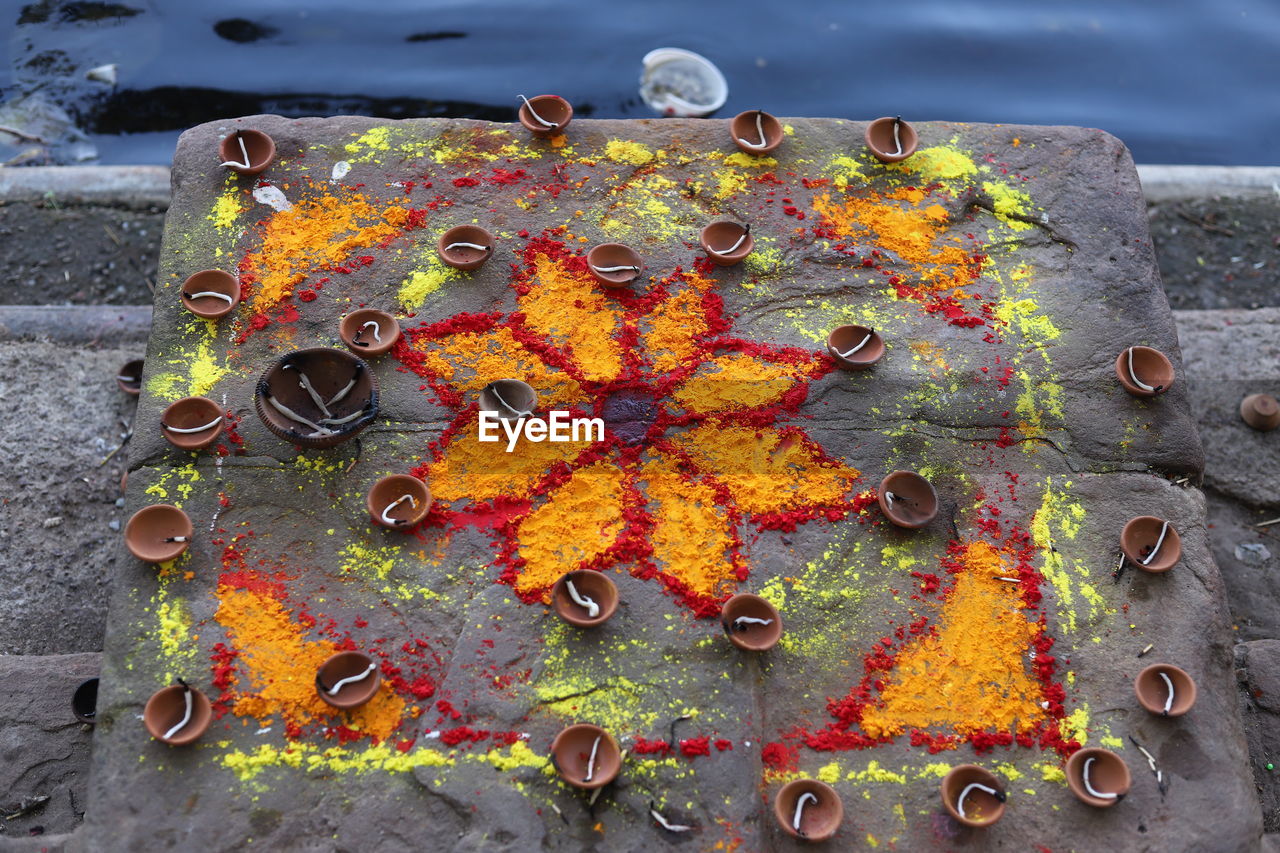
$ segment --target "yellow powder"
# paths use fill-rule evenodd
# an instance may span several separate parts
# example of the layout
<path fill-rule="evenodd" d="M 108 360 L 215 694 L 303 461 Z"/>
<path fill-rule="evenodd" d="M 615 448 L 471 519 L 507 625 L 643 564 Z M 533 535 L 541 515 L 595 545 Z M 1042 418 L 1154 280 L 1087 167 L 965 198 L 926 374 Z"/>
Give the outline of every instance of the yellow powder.
<path fill-rule="evenodd" d="M 638 142 L 614 139 L 607 143 L 605 151 L 606 158 L 614 162 L 624 163 L 634 166 L 644 166 L 654 161 L 655 155 L 651 149 Z"/>
<path fill-rule="evenodd" d="M 677 464 L 664 456 L 645 465 L 641 475 L 650 499 L 657 502 L 656 523 L 650 539 L 654 552 L 664 571 L 685 583 L 699 596 L 717 597 L 729 591 L 735 576 L 735 566 L 729 556 L 732 540 L 728 518 L 724 510 L 714 504 L 714 491 L 706 485 L 686 482 L 680 478 Z"/>
<path fill-rule="evenodd" d="M 505 433 L 499 442 L 483 442 L 478 441 L 477 422 L 472 420 L 446 447 L 441 461 L 429 465 L 428 478 L 433 495 L 443 501 L 471 500 L 482 501 L 504 496 L 516 498 L 527 497 L 534 486 L 545 477 L 554 463 L 571 461 L 585 446 L 585 442 L 529 442 L 522 440 L 514 452 L 507 453 Z"/>
<path fill-rule="evenodd" d="M 803 374 L 805 368 L 790 365 L 784 366 L 765 362 L 746 354 L 735 353 L 719 356 L 709 361 L 674 392 L 674 398 L 685 410 L 706 414 L 764 407 L 777 402 L 795 385 L 795 380 Z"/>
<path fill-rule="evenodd" d="M 535 263 L 537 280 L 519 302 L 530 328 L 564 348 L 571 350 L 571 358 L 587 378 L 597 381 L 609 381 L 617 377 L 622 368 L 621 351 L 613 337 L 620 323 L 617 309 L 611 305 L 588 274 L 566 270 L 549 258 L 539 255 Z"/>
<path fill-rule="evenodd" d="M 562 485 L 552 491 L 546 503 L 531 513 L 520 523 L 518 531 L 519 555 L 527 561 L 516 584 L 517 591 L 530 592 L 548 588 L 563 574 L 578 567 L 581 562 L 594 558 L 613 544 L 623 527 L 620 494 L 624 475 L 616 465 L 603 461 L 578 470 Z"/>

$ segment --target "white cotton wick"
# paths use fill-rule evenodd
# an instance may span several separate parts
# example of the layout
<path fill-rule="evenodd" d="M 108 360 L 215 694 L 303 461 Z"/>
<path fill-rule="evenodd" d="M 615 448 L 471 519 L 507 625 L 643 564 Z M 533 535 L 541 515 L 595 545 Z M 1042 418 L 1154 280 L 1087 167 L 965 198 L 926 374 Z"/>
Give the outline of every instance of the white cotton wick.
<path fill-rule="evenodd" d="M 771 619 L 763 619 L 755 617 L 745 616 L 741 616 L 734 619 L 734 626 L 753 624 L 764 626 L 770 625 L 775 620 Z"/>
<path fill-rule="evenodd" d="M 163 740 L 169 740 L 177 733 L 187 725 L 191 719 L 193 707 L 192 692 L 190 688 L 184 686 L 185 713 L 181 720 L 164 734 Z"/>
<path fill-rule="evenodd" d="M 607 267 L 600 267 L 592 265 L 592 269 L 599 273 L 609 273 L 625 271 L 632 271 L 639 274 L 640 267 L 631 265 L 622 265 Z"/>
<path fill-rule="evenodd" d="M 1164 705 L 1163 712 L 1166 716 L 1170 711 L 1174 702 L 1175 694 L 1174 686 L 1169 676 L 1162 671 L 1157 673 L 1166 685 L 1168 693 L 1167 698 Z"/>
<path fill-rule="evenodd" d="M 389 504 L 382 512 L 381 517 L 384 522 L 389 525 L 396 525 L 404 523 L 404 520 L 398 519 L 394 519 L 388 514 L 395 508 L 406 500 L 410 501 L 412 507 L 416 509 L 417 505 L 416 499 L 410 494 L 405 494 Z"/>
<path fill-rule="evenodd" d="M 286 364 L 283 369 L 293 369 L 297 371 L 300 378 L 299 386 L 306 390 L 307 392 L 326 417 L 331 417 L 332 414 L 322 399 L 316 391 L 306 374 L 304 372 L 290 364 Z"/>
<path fill-rule="evenodd" d="M 596 618 L 600 610 L 599 606 L 591 597 L 581 595 L 577 590 L 572 580 L 566 580 L 566 588 L 572 600 L 578 605 L 587 609 L 589 618 Z"/>
<path fill-rule="evenodd" d="M 335 683 L 327 692 L 332 696 L 336 695 L 340 690 L 348 684 L 357 682 L 366 678 L 377 669 L 377 664 L 371 663 L 364 671 L 358 674 L 344 678 Z"/>
<path fill-rule="evenodd" d="M 558 123 L 548 121 L 540 116 L 535 110 L 530 101 L 522 94 L 519 96 L 533 118 L 545 127 L 553 129 L 560 127 Z"/>
<path fill-rule="evenodd" d="M 1151 392 L 1155 392 L 1155 388 L 1146 384 L 1139 379 L 1136 375 L 1133 364 L 1133 353 L 1134 347 L 1130 347 L 1127 351 L 1128 359 L 1128 368 L 1132 381 L 1142 390 Z"/>
<path fill-rule="evenodd" d="M 1157 554 L 1164 540 L 1169 527 L 1169 522 L 1165 521 L 1163 524 L 1157 541 L 1151 552 L 1144 558 L 1141 561 L 1143 565 L 1149 565 L 1151 561 Z"/>
<path fill-rule="evenodd" d="M 468 248 L 486 252 L 491 250 L 492 247 L 468 242 L 454 242 L 446 246 L 444 250 L 449 251 L 458 248 Z"/>
<path fill-rule="evenodd" d="M 375 338 L 375 342 L 381 343 L 380 331 L 380 327 L 378 323 L 372 320 L 364 323 L 361 328 L 362 330 L 371 326 L 373 327 L 373 333 Z"/>
<path fill-rule="evenodd" d="M 858 352 L 870 342 L 873 336 L 873 333 L 868 333 L 861 342 L 851 349 L 845 352 L 841 352 L 836 349 L 836 354 L 842 358 L 849 358 Z"/>
<path fill-rule="evenodd" d="M 967 818 L 964 809 L 964 802 L 970 791 L 976 788 L 998 798 L 1000 793 L 991 787 L 978 783 L 969 783 L 963 790 L 957 801 L 957 810 L 962 818 Z"/>
<path fill-rule="evenodd" d="M 1113 792 L 1102 792 L 1098 791 L 1092 787 L 1089 777 L 1089 771 L 1090 765 L 1097 759 L 1094 757 L 1090 757 L 1086 759 L 1082 772 L 1082 780 L 1087 793 L 1091 796 L 1102 799 L 1116 799 L 1118 795 Z"/>
<path fill-rule="evenodd" d="M 247 169 L 251 168 L 251 162 L 241 133 L 237 130 L 236 134 L 243 157 L 243 163 L 232 161 L 223 162 L 221 165 L 225 167 L 233 166 Z"/>
<path fill-rule="evenodd" d="M 164 541 L 168 543 L 184 543 L 189 541 L 188 537 L 184 536 L 175 536 L 171 537 L 167 537 Z"/>
<path fill-rule="evenodd" d="M 590 782 L 594 774 L 594 764 L 596 757 L 598 748 L 603 736 L 597 736 L 593 744 L 588 763 L 587 770 L 584 780 L 586 782 Z"/>
<path fill-rule="evenodd" d="M 319 421 L 320 424 L 329 425 L 340 425 L 348 423 L 364 415 L 366 410 L 362 409 L 351 414 L 341 418 L 324 418 Z"/>
<path fill-rule="evenodd" d="M 900 156 L 902 153 L 902 147 L 899 135 L 899 128 L 901 121 L 900 115 L 895 118 L 893 126 L 893 136 L 896 149 L 891 156 Z"/>
<path fill-rule="evenodd" d="M 273 396 L 266 394 L 266 399 L 274 408 L 286 417 L 311 428 L 319 435 L 332 435 L 333 431 L 329 430 L 310 420 L 298 414 L 288 407 L 278 401 Z"/>
<path fill-rule="evenodd" d="M 234 305 L 234 299 L 230 296 L 219 292 L 211 291 L 203 291 L 189 294 L 184 291 L 182 295 L 188 299 L 193 300 L 206 297 L 214 297 L 226 301 L 228 305 Z"/>
<path fill-rule="evenodd" d="M 749 235 L 750 231 L 750 225 L 747 225 L 738 239 L 732 246 L 724 250 L 717 250 L 717 254 L 726 255 L 731 255 L 742 245 Z"/>
<path fill-rule="evenodd" d="M 185 434 L 192 434 L 201 432 L 216 427 L 223 419 L 222 415 L 207 424 L 202 426 L 189 428 L 179 428 L 170 426 L 162 422 L 161 425 L 164 429 L 174 433 Z"/>
<path fill-rule="evenodd" d="M 665 817 L 656 810 L 651 802 L 649 812 L 650 816 L 665 829 L 671 832 L 680 833 L 691 831 L 695 828 L 691 826 L 670 823 Z"/>
<path fill-rule="evenodd" d="M 887 503 L 891 508 L 893 504 L 897 497 L 893 492 L 886 490 L 884 495 Z"/>
<path fill-rule="evenodd" d="M 763 113 L 757 109 L 756 114 L 756 126 L 758 135 L 760 139 L 760 143 L 753 143 L 741 137 L 737 138 L 739 142 L 748 147 L 755 148 L 763 148 L 767 146 L 767 140 L 764 133 L 762 125 Z"/>
<path fill-rule="evenodd" d="M 332 398 L 328 401 L 328 405 L 332 406 L 341 401 L 356 385 L 359 373 L 357 371 L 357 377 L 352 379 L 351 381 Z"/>
<path fill-rule="evenodd" d="M 140 377 L 135 375 L 118 375 L 116 377 L 119 381 L 126 382 L 130 383 L 139 381 Z"/>
<path fill-rule="evenodd" d="M 805 792 L 798 798 L 793 819 L 793 829 L 799 833 L 803 810 L 808 802 L 818 803 L 818 799 L 812 792 Z"/>
<path fill-rule="evenodd" d="M 532 416 L 533 412 L 518 409 L 505 401 L 498 391 L 496 387 L 491 386 L 489 390 L 491 391 L 500 404 L 518 416 Z"/>

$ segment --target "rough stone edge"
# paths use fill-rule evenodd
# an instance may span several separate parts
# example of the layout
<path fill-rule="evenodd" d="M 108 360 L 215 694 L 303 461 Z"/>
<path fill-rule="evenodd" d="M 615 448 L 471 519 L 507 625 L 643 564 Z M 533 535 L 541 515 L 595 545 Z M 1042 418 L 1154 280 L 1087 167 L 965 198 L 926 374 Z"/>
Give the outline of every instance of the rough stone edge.
<path fill-rule="evenodd" d="M 67 205 L 88 204 L 131 207 L 152 207 L 167 208 L 170 200 L 170 167 L 156 166 L 60 166 L 13 168 L 0 168 L 0 203 L 48 201 Z"/>
<path fill-rule="evenodd" d="M 20 306 L 0 306 L 0 343 L 40 340 L 81 345 L 94 345 L 106 342 L 114 343 L 147 342 L 150 334 L 152 311 L 151 305 L 112 306 L 108 305 L 61 306 L 40 305 Z"/>
<path fill-rule="evenodd" d="M 1280 203 L 1280 166 L 1230 166 L 1162 165 L 1137 165 L 1143 193 L 1148 202 L 1221 196 L 1243 198 L 1256 198 L 1274 195 Z"/>

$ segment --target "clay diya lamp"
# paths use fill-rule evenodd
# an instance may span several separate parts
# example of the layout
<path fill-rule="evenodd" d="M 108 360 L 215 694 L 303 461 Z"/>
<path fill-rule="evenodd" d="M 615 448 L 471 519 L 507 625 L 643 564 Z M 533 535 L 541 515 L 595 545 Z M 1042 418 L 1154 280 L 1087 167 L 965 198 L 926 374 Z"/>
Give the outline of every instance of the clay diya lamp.
<path fill-rule="evenodd" d="M 479 411 L 496 413 L 501 420 L 519 419 L 532 416 L 538 406 L 538 395 L 534 388 L 521 380 L 511 379 L 500 379 L 489 383 L 482 389 L 479 398 Z"/>
<path fill-rule="evenodd" d="M 217 440 L 225 425 L 225 414 L 217 402 L 205 397 L 186 397 L 171 403 L 161 415 L 161 430 L 166 440 L 175 447 L 185 450 L 198 450 L 207 447 Z"/>
<path fill-rule="evenodd" d="M 1178 717 L 1189 711 L 1196 701 L 1197 689 L 1194 680 L 1182 669 L 1170 664 L 1154 664 L 1141 671 L 1134 681 L 1135 694 L 1142 707 L 1152 714 L 1167 717 Z"/>
<path fill-rule="evenodd" d="M 197 740 L 209 727 L 212 717 L 211 704 L 204 693 L 179 680 L 178 684 L 161 689 L 152 695 L 146 704 L 143 713 L 143 724 L 154 739 L 173 746 L 187 745 Z"/>
<path fill-rule="evenodd" d="M 250 129 L 238 129 L 221 140 L 218 151 L 222 166 L 242 175 L 249 176 L 259 175 L 269 167 L 273 161 L 276 153 L 276 147 L 273 139 L 264 132 Z"/>
<path fill-rule="evenodd" d="M 392 475 L 378 480 L 369 491 L 367 497 L 367 508 L 374 523 L 392 529 L 406 529 L 421 522 L 429 511 L 432 499 L 426 483 L 411 475 Z"/>
<path fill-rule="evenodd" d="M 551 746 L 551 760 L 562 779 L 575 787 L 588 790 L 600 788 L 612 782 L 619 774 L 622 764 L 622 755 L 616 740 L 603 728 L 589 724 L 576 724 L 563 729 L 555 738 Z"/>
<path fill-rule="evenodd" d="M 519 122 L 535 137 L 546 138 L 563 134 L 573 115 L 573 109 L 570 103 L 562 97 L 547 94 L 536 96 L 531 99 L 520 96 L 522 104 L 518 112 Z"/>
<path fill-rule="evenodd" d="M 913 529 L 925 526 L 936 517 L 938 510 L 938 496 L 931 483 L 915 472 L 898 470 L 891 473 L 883 479 L 879 487 L 877 499 L 883 514 L 894 524 L 901 527 Z"/>
<path fill-rule="evenodd" d="M 333 707 L 345 710 L 360 707 L 372 699 L 380 687 L 381 679 L 377 665 L 369 655 L 355 651 L 342 651 L 331 656 L 318 668 L 315 679 L 317 693 L 323 701 Z"/>
<path fill-rule="evenodd" d="M 732 644 L 745 651 L 765 651 L 776 645 L 783 631 L 782 621 L 776 608 L 766 599 L 754 594 L 743 593 L 732 596 L 722 607 L 721 619 L 723 630 Z"/>
<path fill-rule="evenodd" d="M 599 244 L 589 251 L 586 257 L 588 268 L 593 277 L 602 284 L 609 287 L 625 287 L 633 283 L 641 274 L 644 265 L 637 252 L 625 245 L 616 243 Z"/>
<path fill-rule="evenodd" d="M 183 510 L 169 504 L 156 504 L 139 509 L 126 524 L 124 532 L 125 545 L 131 554 L 141 560 L 151 563 L 160 563 L 175 559 L 186 550 L 194 532 L 191 520 Z"/>
<path fill-rule="evenodd" d="M 599 571 L 587 570 L 578 570 L 567 573 L 559 578 L 551 590 L 550 596 L 553 609 L 563 620 L 576 627 L 587 628 L 599 626 L 609 619 L 616 611 L 619 603 L 619 595 L 615 584 L 608 576 Z"/>
<path fill-rule="evenodd" d="M 117 371 L 116 378 L 117 384 L 121 391 L 130 396 L 140 396 L 144 366 L 144 359 L 135 359 L 127 362 Z"/>
<path fill-rule="evenodd" d="M 828 335 L 827 350 L 840 368 L 849 371 L 861 371 L 869 368 L 883 357 L 885 350 L 883 339 L 873 329 L 859 325 L 844 325 L 836 328 Z"/>
<path fill-rule="evenodd" d="M 710 224 L 701 230 L 700 244 L 714 263 L 721 266 L 731 266 L 739 263 L 750 254 L 754 247 L 754 241 L 750 234 L 750 225 L 743 225 L 730 221 L 721 221 Z"/>
<path fill-rule="evenodd" d="M 1181 539 L 1175 528 L 1168 522 L 1154 516 L 1140 516 L 1129 521 L 1122 530 L 1119 545 L 1126 558 L 1139 569 L 1152 573 L 1162 573 L 1167 571 L 1179 561 L 1182 552 Z"/>
<path fill-rule="evenodd" d="M 99 678 L 95 677 L 86 680 L 80 683 L 73 693 L 71 701 L 72 712 L 77 720 L 93 726 L 96 722 L 96 706 L 99 684 Z"/>
<path fill-rule="evenodd" d="M 904 160 L 916 151 L 918 146 L 918 134 L 912 126 L 898 117 L 882 117 L 873 121 L 867 126 L 864 136 L 867 145 L 874 157 L 883 163 L 895 163 Z"/>
<path fill-rule="evenodd" d="M 438 240 L 437 248 L 442 261 L 449 266 L 463 270 L 475 270 L 485 263 L 493 254 L 496 241 L 493 235 L 484 229 L 474 225 L 460 225 L 445 231 Z"/>
<path fill-rule="evenodd" d="M 944 807 L 953 818 L 965 826 L 974 827 L 985 827 L 994 823 L 1004 814 L 1006 794 L 999 779 L 988 771 L 978 765 L 962 764 L 949 771 L 941 783 L 941 795 Z"/>
<path fill-rule="evenodd" d="M 351 351 L 361 357 L 372 357 L 385 354 L 391 349 L 399 338 L 401 331 L 397 320 L 391 314 L 379 310 L 366 308 L 354 311 L 343 318 L 339 325 L 339 336 Z"/>
<path fill-rule="evenodd" d="M 1127 765 L 1116 753 L 1100 748 L 1085 748 L 1077 751 L 1068 759 L 1064 769 L 1067 783 L 1072 793 L 1083 802 L 1093 807 L 1106 808 L 1115 805 L 1126 795 L 1131 785 L 1131 776 Z"/>
<path fill-rule="evenodd" d="M 1280 403 L 1273 396 L 1266 394 L 1253 394 L 1245 397 L 1242 401 L 1240 407 L 1240 415 L 1247 425 L 1258 431 L 1271 431 L 1280 426 Z"/>
<path fill-rule="evenodd" d="M 1132 395 L 1140 397 L 1153 397 L 1168 390 L 1175 378 L 1174 368 L 1168 358 L 1158 350 L 1143 346 L 1132 346 L 1121 352 L 1117 357 L 1115 368 L 1116 374 L 1124 389 Z"/>
<path fill-rule="evenodd" d="M 255 408 L 260 418 L 271 432 L 284 440 L 309 448 L 326 448 L 333 447 L 357 435 L 375 419 L 378 411 L 378 388 L 372 372 L 363 360 L 346 351 L 329 348 L 312 348 L 292 352 L 280 358 L 260 377 L 255 394 Z"/>
<path fill-rule="evenodd" d="M 205 319 L 216 320 L 230 313 L 239 302 L 241 289 L 239 279 L 235 276 L 222 270 L 204 270 L 187 277 L 181 288 L 181 301 L 186 309 L 197 316 Z"/>
<path fill-rule="evenodd" d="M 730 132 L 735 144 L 740 150 L 753 155 L 764 155 L 777 149 L 783 141 L 784 133 L 782 123 L 775 117 L 758 109 L 741 113 L 730 120 Z"/>
<path fill-rule="evenodd" d="M 806 841 L 817 842 L 828 840 L 838 831 L 843 818 L 843 804 L 837 792 L 829 785 L 816 779 L 802 778 L 788 783 L 779 790 L 774 800 L 774 814 L 779 824 L 787 834 Z"/>

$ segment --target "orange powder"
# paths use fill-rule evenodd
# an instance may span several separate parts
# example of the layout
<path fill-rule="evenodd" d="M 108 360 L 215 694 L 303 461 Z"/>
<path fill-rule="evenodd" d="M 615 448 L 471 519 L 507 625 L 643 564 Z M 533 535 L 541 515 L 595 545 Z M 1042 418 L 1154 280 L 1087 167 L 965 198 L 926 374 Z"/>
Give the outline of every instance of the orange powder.
<path fill-rule="evenodd" d="M 440 461 L 429 466 L 428 475 L 433 496 L 444 501 L 470 500 L 485 501 L 500 497 L 525 498 L 536 484 L 546 476 L 553 465 L 560 462 L 569 462 L 588 446 L 589 442 L 532 442 L 522 439 L 514 452 L 506 453 L 507 436 L 500 426 L 496 431 L 500 441 L 483 443 L 478 440 L 477 422 L 473 421 L 448 444 Z"/>
<path fill-rule="evenodd" d="M 569 357 L 588 380 L 609 381 L 617 377 L 622 369 L 622 357 L 619 345 L 613 338 L 621 323 L 618 311 L 610 305 L 589 274 L 565 270 L 549 257 L 540 255 L 535 259 L 536 279 L 527 294 L 518 299 L 519 304 L 529 328 L 567 350 Z"/>
<path fill-rule="evenodd" d="M 343 712 L 333 709 L 319 698 L 315 685 L 315 674 L 323 662 L 338 649 L 331 642 L 305 640 L 302 628 L 292 620 L 290 612 L 278 601 L 267 594 L 220 585 L 217 621 L 227 629 L 230 641 L 239 649 L 242 675 L 248 675 L 248 686 L 240 682 L 233 709 L 235 715 L 256 717 L 264 726 L 271 717 L 280 716 L 287 724 L 304 725 L 320 718 L 343 724 L 351 729 L 370 733 L 377 741 L 387 738 L 401 721 L 405 707 L 404 701 L 384 685 L 370 702 L 355 711 Z"/>
<path fill-rule="evenodd" d="M 793 387 L 797 378 L 807 372 L 806 368 L 773 364 L 745 354 L 736 353 L 717 357 L 706 362 L 698 372 L 673 393 L 675 400 L 687 410 L 702 413 L 726 412 L 764 407 L 777 402 Z"/>
<path fill-rule="evenodd" d="M 625 475 L 617 465 L 607 461 L 593 464 L 575 472 L 568 481 L 552 491 L 546 504 L 529 514 L 520 524 L 518 532 L 519 556 L 527 561 L 515 585 L 519 592 L 530 592 L 550 587 L 561 575 L 607 550 L 616 540 L 624 525 L 620 495 Z"/>
<path fill-rule="evenodd" d="M 735 579 L 735 566 L 729 557 L 733 542 L 728 518 L 724 510 L 714 504 L 714 493 L 709 486 L 682 481 L 673 460 L 663 457 L 645 464 L 641 474 L 649 497 L 659 505 L 655 517 L 656 524 L 650 538 L 655 557 L 660 561 L 663 571 L 677 578 L 699 595 L 717 598 L 728 592 Z"/>
<path fill-rule="evenodd" d="M 725 424 L 713 419 L 673 438 L 675 444 L 690 454 L 695 462 L 727 487 L 740 510 L 749 513 L 764 513 L 836 502 L 848 492 L 859 475 L 859 471 L 837 462 L 823 460 L 816 448 L 794 436 L 781 434 L 771 429 L 758 430 L 752 427 Z"/>
<path fill-rule="evenodd" d="M 453 335 L 441 341 L 418 341 L 416 348 L 427 353 L 423 364 L 434 374 L 464 393 L 476 394 L 491 381 L 508 377 L 519 377 L 538 390 L 542 404 L 561 405 L 580 403 L 586 399 L 577 382 L 562 372 L 547 367 L 538 356 L 519 343 L 507 327 L 498 327 L 483 334 L 471 332 Z"/>
<path fill-rule="evenodd" d="M 1036 637 L 1036 624 L 1028 621 L 1016 586 L 996 579 L 1013 571 L 1011 561 L 986 542 L 971 543 L 963 559 L 966 570 L 958 576 L 954 589 L 942 607 L 938 634 L 916 639 L 899 655 L 888 687 L 883 691 L 880 704 L 863 711 L 862 728 L 871 737 L 896 736 L 908 728 L 946 727 L 961 735 L 984 730 L 1009 731 L 1015 725 L 1019 731 L 1028 731 L 1045 715 L 1040 706 L 1041 687 L 1028 672 L 1024 657 Z"/>
<path fill-rule="evenodd" d="M 691 271 L 685 274 L 686 288 L 658 304 L 642 323 L 642 340 L 652 362 L 654 372 L 660 374 L 669 372 L 685 363 L 694 352 L 698 341 L 708 328 L 701 304 L 702 297 L 716 282 Z"/>

